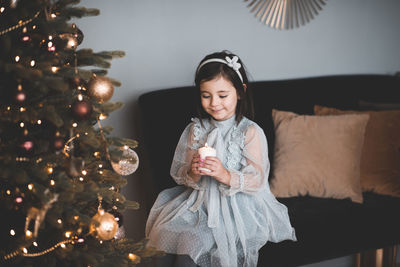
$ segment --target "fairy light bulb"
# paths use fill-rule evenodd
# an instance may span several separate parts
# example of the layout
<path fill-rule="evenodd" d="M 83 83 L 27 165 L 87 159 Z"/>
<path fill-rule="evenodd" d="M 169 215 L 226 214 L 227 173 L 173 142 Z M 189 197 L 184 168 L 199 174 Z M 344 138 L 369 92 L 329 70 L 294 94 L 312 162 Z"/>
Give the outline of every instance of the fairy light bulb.
<path fill-rule="evenodd" d="M 83 176 L 87 175 L 87 171 L 86 170 L 82 170 L 82 175 L 85 175 Z"/>
<path fill-rule="evenodd" d="M 77 41 L 73 38 L 69 38 L 67 43 L 67 47 L 70 48 L 75 48 L 77 45 Z"/>
<path fill-rule="evenodd" d="M 52 66 L 51 69 L 52 72 L 55 73 L 57 72 L 59 68 L 55 66 Z"/>
<path fill-rule="evenodd" d="M 16 56 L 15 59 L 16 62 L 19 62 L 20 58 L 19 56 Z"/>
<path fill-rule="evenodd" d="M 48 167 L 47 172 L 49 173 L 47 174 L 52 174 L 54 170 L 53 169 L 52 167 Z"/>
<path fill-rule="evenodd" d="M 23 248 L 23 250 L 22 250 L 24 254 L 27 254 L 28 252 L 27 248 Z"/>
<path fill-rule="evenodd" d="M 1 7 L 0 9 L 0 13 L 3 13 L 5 9 L 5 7 Z"/>
<path fill-rule="evenodd" d="M 65 237 L 70 238 L 72 233 L 70 231 L 66 231 L 68 232 L 65 232 Z"/>
<path fill-rule="evenodd" d="M 28 229 L 25 233 L 25 234 L 27 238 L 31 238 L 32 236 L 32 232 L 29 230 Z"/>
<path fill-rule="evenodd" d="M 10 231 L 10 235 L 13 236 L 15 236 L 16 233 L 14 229 L 11 229 Z"/>
<path fill-rule="evenodd" d="M 38 243 L 35 241 L 34 240 L 33 245 L 36 247 L 38 247 Z"/>
<path fill-rule="evenodd" d="M 39 125 L 43 122 L 40 120 L 41 119 L 37 120 L 37 124 Z"/>
<path fill-rule="evenodd" d="M 107 118 L 107 115 L 103 114 L 100 114 L 99 116 L 99 120 L 103 120 Z"/>
<path fill-rule="evenodd" d="M 8 188 L 6 191 L 7 196 L 8 195 L 12 194 L 11 193 L 11 192 Z"/>
<path fill-rule="evenodd" d="M 22 129 L 25 125 L 24 122 L 22 122 L 19 124 Z"/>
<path fill-rule="evenodd" d="M 22 112 L 26 111 L 26 108 L 22 107 L 20 107 L 19 111 Z"/>
<path fill-rule="evenodd" d="M 64 244 L 61 244 L 60 246 L 61 248 L 65 248 L 68 247 Z"/>
<path fill-rule="evenodd" d="M 56 14 L 52 13 L 51 15 L 51 19 L 52 17 L 53 19 L 57 17 Z"/>
<path fill-rule="evenodd" d="M 62 220 L 60 219 L 58 219 L 57 222 L 58 224 L 62 224 Z"/>
<path fill-rule="evenodd" d="M 128 256 L 129 259 L 135 263 L 138 263 L 139 259 L 140 259 L 139 256 L 138 256 L 133 253 L 129 253 Z"/>
<path fill-rule="evenodd" d="M 83 95 L 82 94 L 78 94 L 77 98 L 78 98 L 79 101 L 82 101 L 83 99 Z"/>
<path fill-rule="evenodd" d="M 30 62 L 30 66 L 33 67 L 34 67 L 36 63 L 35 60 L 31 60 Z"/>
<path fill-rule="evenodd" d="M 72 125 L 75 129 L 78 125 L 75 121 Z"/>
<path fill-rule="evenodd" d="M 83 182 L 84 180 L 84 178 L 83 177 L 79 177 L 79 181 Z"/>
<path fill-rule="evenodd" d="M 28 187 L 29 190 L 32 190 L 33 188 L 33 184 L 29 184 Z"/>
<path fill-rule="evenodd" d="M 50 185 L 53 186 L 55 185 L 55 182 L 52 178 L 50 181 Z"/>

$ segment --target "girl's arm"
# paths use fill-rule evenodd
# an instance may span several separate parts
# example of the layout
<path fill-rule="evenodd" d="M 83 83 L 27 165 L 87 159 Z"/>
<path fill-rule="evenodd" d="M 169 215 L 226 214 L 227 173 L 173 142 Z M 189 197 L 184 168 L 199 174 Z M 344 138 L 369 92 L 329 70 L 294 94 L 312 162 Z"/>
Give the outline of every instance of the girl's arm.
<path fill-rule="evenodd" d="M 170 173 L 176 183 L 188 186 L 198 190 L 202 188 L 199 182 L 201 177 L 200 175 L 192 172 L 192 168 L 193 162 L 196 157 L 197 153 L 197 140 L 195 140 L 193 133 L 193 128 L 194 124 L 192 123 L 187 126 L 183 132 L 176 148 L 174 156 L 171 167 Z"/>
<path fill-rule="evenodd" d="M 268 147 L 267 140 L 263 131 L 258 125 L 252 125 L 247 130 L 245 136 L 245 144 L 243 150 L 243 158 L 242 163 L 244 166 L 240 171 L 232 170 L 228 170 L 230 174 L 230 181 L 229 186 L 224 186 L 220 187 L 223 194 L 230 195 L 240 192 L 251 193 L 255 193 L 268 186 L 268 178 L 270 167 L 270 163 L 268 157 Z"/>

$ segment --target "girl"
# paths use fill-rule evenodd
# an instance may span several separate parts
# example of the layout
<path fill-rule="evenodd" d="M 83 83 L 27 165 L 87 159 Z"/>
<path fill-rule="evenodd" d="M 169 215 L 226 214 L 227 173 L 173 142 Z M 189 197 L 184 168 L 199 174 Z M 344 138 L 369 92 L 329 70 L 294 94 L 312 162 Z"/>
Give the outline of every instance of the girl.
<path fill-rule="evenodd" d="M 150 213 L 146 226 L 146 236 L 149 240 L 148 245 L 172 254 L 185 255 L 174 258 L 170 255 L 163 259 L 165 265 L 170 264 L 185 266 L 222 266 L 226 267 L 243 266 L 257 266 L 258 251 L 267 241 L 278 242 L 288 239 L 296 241 L 295 230 L 291 227 L 286 206 L 277 201 L 270 191 L 268 182 L 269 168 L 267 141 L 263 131 L 256 123 L 250 120 L 253 111 L 248 89 L 248 80 L 242 61 L 235 55 L 224 51 L 206 56 L 200 63 L 196 72 L 195 82 L 199 98 L 198 118 L 192 120 L 183 133 L 177 146 L 171 168 L 171 175 L 178 184 L 183 185 L 168 189 L 160 193 Z M 216 157 L 207 157 L 202 161 L 197 151 L 206 143 L 217 150 Z"/>

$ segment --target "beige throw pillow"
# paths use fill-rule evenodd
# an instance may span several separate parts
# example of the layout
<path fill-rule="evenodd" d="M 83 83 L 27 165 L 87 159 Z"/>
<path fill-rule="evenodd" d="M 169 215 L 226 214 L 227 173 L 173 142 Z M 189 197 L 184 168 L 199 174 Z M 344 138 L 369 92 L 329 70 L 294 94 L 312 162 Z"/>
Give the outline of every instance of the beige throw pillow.
<path fill-rule="evenodd" d="M 369 118 L 369 115 L 348 115 L 322 116 L 300 115 L 290 112 L 273 110 L 272 113 L 275 131 L 275 146 L 273 164 L 273 172 L 271 178 L 271 191 L 278 197 L 288 197 L 302 195 L 340 199 L 349 198 L 353 201 L 362 203 L 363 199 L 360 184 L 360 160 L 364 139 L 365 127 Z"/>
<path fill-rule="evenodd" d="M 360 178 L 361 186 L 363 191 L 371 191 L 376 193 L 400 197 L 400 110 L 382 111 L 367 111 L 363 112 L 357 111 L 346 111 L 320 106 L 315 106 L 314 110 L 317 115 L 359 114 L 368 114 L 370 118 L 366 127 L 365 140 L 361 158 L 361 163 Z"/>

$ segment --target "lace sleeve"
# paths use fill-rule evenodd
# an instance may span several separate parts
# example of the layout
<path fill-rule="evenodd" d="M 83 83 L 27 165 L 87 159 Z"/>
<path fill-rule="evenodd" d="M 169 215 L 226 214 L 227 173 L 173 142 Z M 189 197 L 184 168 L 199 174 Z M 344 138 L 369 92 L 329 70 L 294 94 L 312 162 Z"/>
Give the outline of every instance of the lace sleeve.
<path fill-rule="evenodd" d="M 222 193 L 226 195 L 232 195 L 238 192 L 255 193 L 267 187 L 270 164 L 268 157 L 268 144 L 263 130 L 259 126 L 252 124 L 247 130 L 245 134 L 245 141 L 242 153 L 243 155 L 241 163 L 243 167 L 239 170 L 229 169 L 231 177 L 230 187 L 226 185 Z"/>
<path fill-rule="evenodd" d="M 198 183 L 194 182 L 192 178 L 188 175 L 188 171 L 190 167 L 192 159 L 198 148 L 200 146 L 199 141 L 200 129 L 197 121 L 194 118 L 194 122 L 188 125 L 183 132 L 176 148 L 170 171 L 171 175 L 177 184 L 184 185 L 191 187 L 197 190 L 201 189 L 200 180 Z"/>

